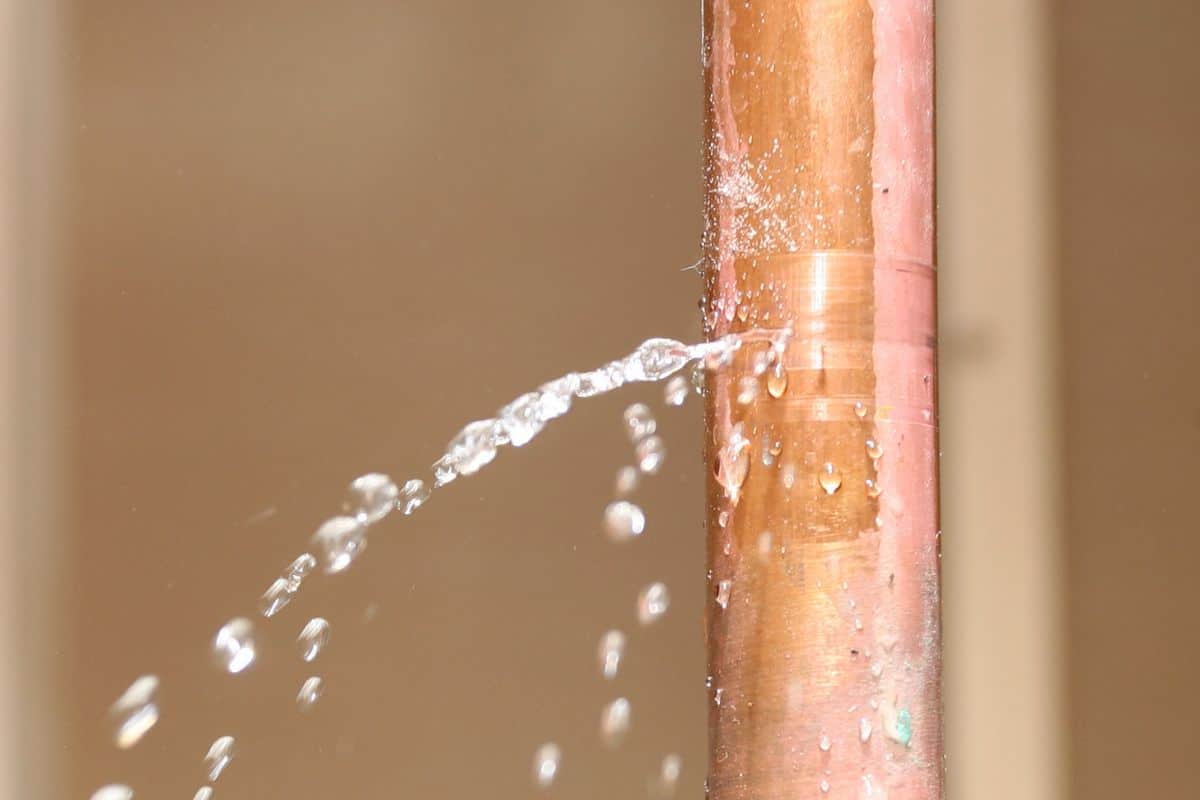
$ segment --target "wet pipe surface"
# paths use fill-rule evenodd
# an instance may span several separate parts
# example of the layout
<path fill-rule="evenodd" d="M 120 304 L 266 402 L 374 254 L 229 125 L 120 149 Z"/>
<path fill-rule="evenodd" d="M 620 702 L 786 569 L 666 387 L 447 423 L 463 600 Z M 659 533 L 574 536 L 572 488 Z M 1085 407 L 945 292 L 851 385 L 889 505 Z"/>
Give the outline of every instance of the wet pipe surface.
<path fill-rule="evenodd" d="M 791 327 L 791 340 L 781 355 L 746 347 L 707 380 L 710 604 L 708 608 L 710 755 L 707 794 L 717 800 L 811 797 L 940 798 L 942 794 L 933 209 L 933 8 L 929 0 L 705 0 L 706 143 L 705 330 L 710 338 L 755 327 Z"/>

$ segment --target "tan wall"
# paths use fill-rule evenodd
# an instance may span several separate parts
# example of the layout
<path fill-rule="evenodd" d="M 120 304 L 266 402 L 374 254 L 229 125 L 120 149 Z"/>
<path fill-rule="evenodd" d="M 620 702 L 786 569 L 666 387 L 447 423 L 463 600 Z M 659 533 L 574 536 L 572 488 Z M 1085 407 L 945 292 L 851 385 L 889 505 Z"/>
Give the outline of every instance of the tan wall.
<path fill-rule="evenodd" d="M 1062 274 L 1065 395 L 1060 417 L 1066 436 L 1064 471 L 1069 512 L 1068 573 L 1071 734 L 1074 790 L 1079 798 L 1164 797 L 1194 792 L 1196 728 L 1200 705 L 1194 686 L 1200 645 L 1194 572 L 1200 553 L 1193 502 L 1200 429 L 1200 338 L 1196 316 L 1200 292 L 1200 232 L 1194 188 L 1200 180 L 1200 104 L 1196 103 L 1200 56 L 1194 42 L 1200 27 L 1200 10 L 1192 2 L 1157 0 L 1136 4 L 1106 1 L 1058 3 L 1056 64 L 1058 105 L 1059 251 Z"/>

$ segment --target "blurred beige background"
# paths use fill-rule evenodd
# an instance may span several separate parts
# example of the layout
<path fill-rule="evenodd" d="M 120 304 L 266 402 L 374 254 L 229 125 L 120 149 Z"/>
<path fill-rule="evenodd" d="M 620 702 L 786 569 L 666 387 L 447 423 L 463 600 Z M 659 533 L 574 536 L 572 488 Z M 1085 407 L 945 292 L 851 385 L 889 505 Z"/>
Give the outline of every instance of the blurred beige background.
<path fill-rule="evenodd" d="M 546 738 L 565 747 L 560 797 L 642 796 L 648 774 L 668 751 L 685 757 L 680 797 L 700 796 L 704 753 L 699 407 L 658 412 L 670 448 L 666 470 L 642 489 L 652 534 L 628 549 L 605 545 L 596 532 L 615 470 L 631 458 L 618 423 L 622 406 L 655 390 L 595 401 L 477 477 L 451 485 L 414 518 L 386 523 L 348 575 L 315 582 L 264 629 L 259 666 L 234 680 L 214 673 L 206 642 L 225 618 L 253 611 L 258 595 L 338 503 L 342 485 L 364 470 L 420 475 L 456 429 L 549 377 L 614 357 L 649 335 L 696 337 L 694 262 L 701 222 L 699 20 L 695 2 L 519 2 L 169 3 L 0 0 L 5 50 L 0 70 L 2 307 L 0 517 L 8 558 L 0 562 L 0 797 L 85 798 L 98 784 L 121 779 L 152 797 L 191 797 L 208 743 L 223 733 L 238 737 L 239 755 L 218 787 L 220 797 L 528 797 L 531 753 Z M 954 798 L 1160 797 L 1187 786 L 1197 702 L 1189 678 L 1200 647 L 1185 590 L 1198 551 L 1187 494 L 1198 435 L 1195 232 L 1189 194 L 1197 176 L 1194 11 L 1187 2 L 941 2 L 938 26 L 948 767 Z M 111 748 L 103 711 L 143 671 L 163 676 L 163 722 L 131 753 Z M 293 634 L 314 613 L 334 623 L 332 648 L 315 664 L 328 692 L 311 715 L 299 715 L 292 698 L 309 669 L 294 657 Z M 634 702 L 630 746 L 609 754 L 594 742 L 599 707 L 619 691 Z M 632 630 L 627 671 L 611 686 L 595 674 L 595 641 L 611 625 Z M 675 605 L 660 627 L 633 631 L 632 598 L 653 578 L 670 584 Z"/>

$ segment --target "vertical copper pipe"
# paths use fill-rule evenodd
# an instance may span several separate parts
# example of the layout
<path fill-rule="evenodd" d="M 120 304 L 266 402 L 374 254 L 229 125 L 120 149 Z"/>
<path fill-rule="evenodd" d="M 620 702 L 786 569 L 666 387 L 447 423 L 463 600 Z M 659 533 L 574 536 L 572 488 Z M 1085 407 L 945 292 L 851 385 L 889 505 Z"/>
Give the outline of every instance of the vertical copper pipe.
<path fill-rule="evenodd" d="M 761 347 L 747 347 L 711 377 L 707 391 L 710 602 L 707 620 L 710 685 L 710 798 L 772 800 L 825 796 L 929 800 L 942 797 L 933 216 L 933 0 L 705 0 L 706 151 L 705 326 L 709 338 L 748 328 L 791 327 L 790 345 L 776 360 Z"/>

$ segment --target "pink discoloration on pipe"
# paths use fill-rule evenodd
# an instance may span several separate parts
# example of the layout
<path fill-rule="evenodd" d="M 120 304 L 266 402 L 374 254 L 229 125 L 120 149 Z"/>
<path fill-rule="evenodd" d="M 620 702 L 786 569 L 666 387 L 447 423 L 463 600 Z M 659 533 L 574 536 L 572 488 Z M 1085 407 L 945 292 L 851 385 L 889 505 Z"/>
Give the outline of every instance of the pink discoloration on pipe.
<path fill-rule="evenodd" d="M 710 337 L 754 327 L 790 327 L 794 335 L 779 365 L 761 374 L 764 352 L 749 346 L 708 381 L 709 555 L 713 595 L 727 581 L 730 602 L 708 609 L 711 687 L 709 791 L 718 800 L 772 800 L 822 796 L 933 800 L 942 794 L 934 344 L 932 2 L 923 0 L 705 0 L 707 194 L 705 326 Z M 735 454 L 732 444 L 744 438 L 750 446 Z"/>

